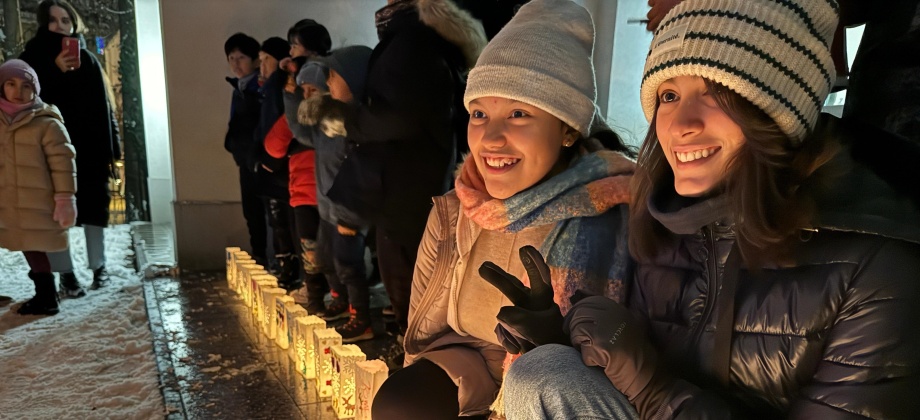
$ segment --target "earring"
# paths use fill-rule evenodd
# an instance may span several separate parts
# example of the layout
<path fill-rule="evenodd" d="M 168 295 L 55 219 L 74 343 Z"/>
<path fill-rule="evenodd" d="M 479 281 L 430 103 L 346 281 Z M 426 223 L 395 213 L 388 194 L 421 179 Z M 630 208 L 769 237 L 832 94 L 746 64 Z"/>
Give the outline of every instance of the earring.
<path fill-rule="evenodd" d="M 567 136 L 566 139 L 563 144 L 564 147 L 570 147 L 574 144 L 574 140 L 570 137 Z"/>

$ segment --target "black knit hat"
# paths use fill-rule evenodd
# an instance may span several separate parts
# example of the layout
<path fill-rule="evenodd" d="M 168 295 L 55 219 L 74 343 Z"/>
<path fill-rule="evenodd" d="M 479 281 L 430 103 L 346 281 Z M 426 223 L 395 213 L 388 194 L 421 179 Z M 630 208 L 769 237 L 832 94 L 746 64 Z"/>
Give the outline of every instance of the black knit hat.
<path fill-rule="evenodd" d="M 264 41 L 261 46 L 261 51 L 262 51 L 270 55 L 279 61 L 289 56 L 290 46 L 285 40 L 279 37 L 271 37 Z"/>
<path fill-rule="evenodd" d="M 292 43 L 295 39 L 305 48 L 322 56 L 327 55 L 331 48 L 332 43 L 328 30 L 322 25 L 311 19 L 303 19 L 290 28 L 288 32 L 288 40 Z"/>

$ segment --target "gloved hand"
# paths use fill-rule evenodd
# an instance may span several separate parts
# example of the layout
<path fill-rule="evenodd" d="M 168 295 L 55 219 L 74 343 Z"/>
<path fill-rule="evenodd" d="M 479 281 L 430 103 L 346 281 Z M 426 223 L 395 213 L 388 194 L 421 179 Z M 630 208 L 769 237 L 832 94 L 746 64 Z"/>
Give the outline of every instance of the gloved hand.
<path fill-rule="evenodd" d="M 651 390 L 649 384 L 655 379 L 657 366 L 657 352 L 650 343 L 639 323 L 625 307 L 616 302 L 601 296 L 591 296 L 582 299 L 573 305 L 565 318 L 564 329 L 571 339 L 572 345 L 581 352 L 584 363 L 588 366 L 601 366 L 613 385 L 636 405 L 636 398 L 647 399 L 643 393 Z"/>
<path fill-rule="evenodd" d="M 72 193 L 54 193 L 55 208 L 53 214 L 53 221 L 58 222 L 61 227 L 66 228 L 73 226 L 75 222 L 77 214 L 76 201 L 76 196 Z"/>
<path fill-rule="evenodd" d="M 318 124 L 325 134 L 330 137 L 343 136 L 347 135 L 344 123 L 345 116 L 348 105 L 333 98 L 328 94 L 315 95 L 302 101 L 298 109 L 298 122 L 304 125 L 313 126 Z"/>
<path fill-rule="evenodd" d="M 484 262 L 478 271 L 483 278 L 502 292 L 515 305 L 502 307 L 497 315 L 498 323 L 495 329 L 498 340 L 509 353 L 521 354 L 540 345 L 555 343 L 569 345 L 568 335 L 563 333 L 563 319 L 559 307 L 553 300 L 553 292 L 549 268 L 538 250 L 531 246 L 525 246 L 520 249 L 520 258 L 530 280 L 531 288 L 525 287 L 520 280 L 509 274 L 491 262 Z"/>

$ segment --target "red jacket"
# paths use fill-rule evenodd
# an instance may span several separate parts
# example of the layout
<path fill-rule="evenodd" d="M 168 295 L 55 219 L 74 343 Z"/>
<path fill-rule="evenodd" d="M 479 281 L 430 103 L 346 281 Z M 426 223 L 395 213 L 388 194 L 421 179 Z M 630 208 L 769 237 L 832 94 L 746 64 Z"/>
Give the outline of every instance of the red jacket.
<path fill-rule="evenodd" d="M 290 205 L 294 207 L 308 205 L 317 206 L 315 168 L 315 150 L 305 150 L 289 156 L 289 181 Z M 283 114 L 275 123 L 266 136 L 264 146 L 268 154 L 276 158 L 282 158 L 288 154 L 289 147 L 294 137 L 288 126 L 286 118 Z"/>

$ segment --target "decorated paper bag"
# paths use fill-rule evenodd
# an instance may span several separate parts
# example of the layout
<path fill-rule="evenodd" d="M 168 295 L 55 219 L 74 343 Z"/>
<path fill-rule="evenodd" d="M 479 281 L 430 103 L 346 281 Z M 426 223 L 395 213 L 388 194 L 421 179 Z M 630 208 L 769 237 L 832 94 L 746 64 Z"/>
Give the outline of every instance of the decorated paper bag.
<path fill-rule="evenodd" d="M 357 362 L 355 371 L 356 383 L 356 403 L 355 420 L 371 420 L 371 409 L 374 397 L 382 384 L 388 377 L 388 367 L 384 361 L 375 359 L 365 361 Z"/>
<path fill-rule="evenodd" d="M 316 372 L 316 389 L 318 398 L 326 398 L 332 396 L 332 370 L 333 372 L 331 348 L 342 343 L 340 334 L 336 332 L 334 328 L 314 329 L 315 366 Z"/>
<path fill-rule="evenodd" d="M 288 329 L 288 321 L 286 305 L 289 303 L 294 305 L 294 298 L 286 295 L 287 290 L 284 295 L 275 298 L 274 305 L 275 314 L 274 317 L 274 324 L 270 328 L 270 336 L 273 336 L 275 341 L 278 346 L 285 350 L 289 348 Z"/>
<path fill-rule="evenodd" d="M 367 358 L 358 346 L 351 344 L 332 346 L 332 404 L 338 419 L 353 418 L 355 414 L 355 364 Z"/>
<path fill-rule="evenodd" d="M 276 331 L 275 327 L 276 323 L 275 319 L 277 314 L 276 309 L 276 299 L 286 295 L 286 290 L 278 287 L 272 287 L 268 288 L 262 288 L 262 313 L 259 319 L 263 333 L 271 340 L 276 338 L 272 335 Z"/>
<path fill-rule="evenodd" d="M 249 295 L 251 311 L 254 318 L 258 320 L 262 311 L 262 292 L 264 289 L 277 287 L 277 281 L 275 277 L 270 275 L 260 275 L 258 276 L 253 276 L 250 283 L 250 293 Z"/>
<path fill-rule="evenodd" d="M 286 317 L 286 329 L 284 333 L 287 335 L 288 345 L 288 354 L 291 361 L 296 365 L 298 360 L 296 347 L 295 345 L 297 338 L 297 319 L 308 315 L 305 309 L 297 303 L 292 302 L 285 305 Z M 298 371 L 300 370 L 298 366 Z"/>
<path fill-rule="evenodd" d="M 228 287 L 233 290 L 235 286 L 234 278 L 236 253 L 241 252 L 240 247 L 226 247 L 225 250 L 226 275 L 226 279 L 228 283 Z"/>
<path fill-rule="evenodd" d="M 314 379 L 316 376 L 316 364 L 315 360 L 316 356 L 315 345 L 315 341 L 313 331 L 326 328 L 326 322 L 321 318 L 311 315 L 297 319 L 297 327 L 295 347 L 297 369 L 306 379 Z"/>

